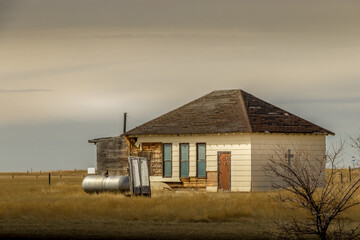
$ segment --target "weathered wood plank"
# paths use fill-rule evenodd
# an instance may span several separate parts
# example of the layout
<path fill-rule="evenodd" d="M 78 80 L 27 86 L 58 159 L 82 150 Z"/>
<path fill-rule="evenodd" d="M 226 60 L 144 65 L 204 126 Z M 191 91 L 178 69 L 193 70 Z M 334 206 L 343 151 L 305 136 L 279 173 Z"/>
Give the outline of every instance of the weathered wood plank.
<path fill-rule="evenodd" d="M 118 136 L 120 137 L 115 137 L 100 139 L 96 142 L 97 154 L 97 169 L 98 175 L 104 175 L 107 171 L 109 175 L 128 175 L 128 159 L 127 161 L 128 153 L 128 146 L 126 141 L 124 137 Z"/>
<path fill-rule="evenodd" d="M 133 156 L 139 156 L 146 157 L 150 160 L 149 164 L 150 170 L 150 176 L 162 176 L 163 174 L 162 159 L 162 144 L 161 142 L 151 143 L 143 143 L 141 147 L 136 147 L 135 143 L 133 142 L 131 154 L 132 153 Z"/>

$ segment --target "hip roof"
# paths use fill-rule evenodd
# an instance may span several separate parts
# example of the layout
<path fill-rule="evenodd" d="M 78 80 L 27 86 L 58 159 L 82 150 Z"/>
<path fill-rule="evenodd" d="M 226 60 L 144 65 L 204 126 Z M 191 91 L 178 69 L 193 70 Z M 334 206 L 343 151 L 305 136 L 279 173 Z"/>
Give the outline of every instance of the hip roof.
<path fill-rule="evenodd" d="M 295 115 L 258 98 L 240 89 L 234 90 L 217 90 L 195 100 L 145 123 L 125 133 L 125 135 L 171 134 L 198 134 L 221 133 L 250 133 L 259 132 L 282 133 L 308 133 L 329 134 L 334 135 L 334 133 L 328 130 Z"/>

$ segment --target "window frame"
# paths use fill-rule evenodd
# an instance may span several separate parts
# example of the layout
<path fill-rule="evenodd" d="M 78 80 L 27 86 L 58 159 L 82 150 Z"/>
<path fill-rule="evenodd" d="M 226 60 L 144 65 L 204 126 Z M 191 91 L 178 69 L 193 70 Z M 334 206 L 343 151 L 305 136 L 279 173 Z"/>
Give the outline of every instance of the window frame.
<path fill-rule="evenodd" d="M 206 154 L 206 150 L 207 148 L 206 143 L 196 143 L 196 178 L 201 179 L 206 179 L 207 177 L 206 164 L 207 166 L 206 161 L 207 158 Z M 198 176 L 198 162 L 200 161 L 204 161 L 205 163 L 205 176 Z M 200 160 L 199 157 L 198 145 L 205 145 L 205 158 L 204 160 Z"/>
<path fill-rule="evenodd" d="M 172 149 L 173 149 L 172 147 L 172 143 L 163 143 L 162 146 L 162 162 L 163 172 L 162 177 L 165 178 L 172 178 L 173 172 L 173 166 L 172 162 L 173 158 Z M 165 160 L 165 147 L 163 146 L 168 145 L 170 146 L 171 154 L 171 160 Z M 171 175 L 169 176 L 165 176 L 165 162 L 170 162 L 171 166 Z"/>
<path fill-rule="evenodd" d="M 190 144 L 188 143 L 179 143 L 179 178 L 182 179 L 186 179 L 190 178 Z M 188 147 L 188 161 L 187 159 L 188 164 L 188 168 L 187 170 L 188 176 L 181 176 L 181 160 L 182 162 L 181 155 L 181 146 L 183 145 L 187 145 Z"/>

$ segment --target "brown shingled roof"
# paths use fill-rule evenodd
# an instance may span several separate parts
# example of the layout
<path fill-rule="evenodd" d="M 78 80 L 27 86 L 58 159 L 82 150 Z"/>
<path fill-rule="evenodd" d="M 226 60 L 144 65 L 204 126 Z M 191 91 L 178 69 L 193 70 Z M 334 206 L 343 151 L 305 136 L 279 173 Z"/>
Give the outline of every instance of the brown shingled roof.
<path fill-rule="evenodd" d="M 312 123 L 260 99 L 242 90 L 220 90 L 214 91 L 206 95 L 161 116 L 143 124 L 125 133 L 125 135 L 165 134 L 195 134 L 218 133 L 240 133 L 263 132 L 290 133 L 310 133 L 335 134 Z"/>

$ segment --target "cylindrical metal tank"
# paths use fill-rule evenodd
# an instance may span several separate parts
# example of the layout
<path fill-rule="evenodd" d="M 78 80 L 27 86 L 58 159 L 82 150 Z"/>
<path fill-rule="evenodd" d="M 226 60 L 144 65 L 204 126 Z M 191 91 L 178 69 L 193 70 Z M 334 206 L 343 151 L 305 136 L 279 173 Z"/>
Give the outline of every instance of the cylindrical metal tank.
<path fill-rule="evenodd" d="M 89 175 L 83 179 L 82 186 L 83 190 L 88 193 L 101 192 L 125 192 L 130 190 L 129 179 L 127 176 L 120 175 L 114 176 L 104 177 L 106 176 L 93 175 Z"/>

